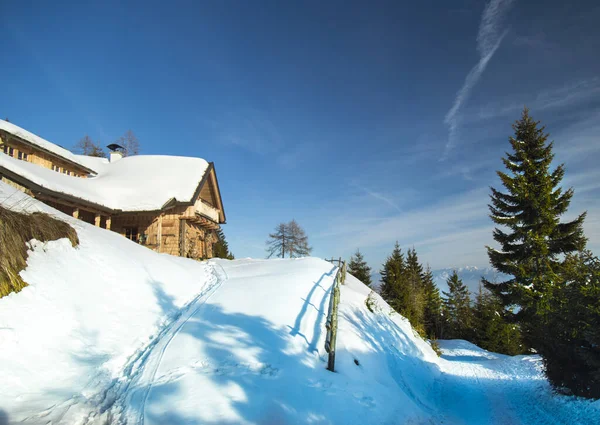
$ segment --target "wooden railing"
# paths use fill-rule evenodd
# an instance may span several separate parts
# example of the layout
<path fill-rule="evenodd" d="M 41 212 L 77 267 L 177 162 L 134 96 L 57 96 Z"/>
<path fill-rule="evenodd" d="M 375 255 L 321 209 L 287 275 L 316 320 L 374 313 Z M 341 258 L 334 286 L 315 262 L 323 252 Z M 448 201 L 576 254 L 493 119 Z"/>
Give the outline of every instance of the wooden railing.
<path fill-rule="evenodd" d="M 341 260 L 342 259 L 336 260 L 332 259 L 326 261 L 333 263 L 337 262 L 338 266 L 331 292 L 327 319 L 326 324 L 327 331 L 325 345 L 325 349 L 329 355 L 328 360 L 328 365 L 327 369 L 333 372 L 335 371 L 335 360 L 336 344 L 338 324 L 338 308 L 340 300 L 340 285 L 345 284 L 346 268 L 346 262 Z"/>

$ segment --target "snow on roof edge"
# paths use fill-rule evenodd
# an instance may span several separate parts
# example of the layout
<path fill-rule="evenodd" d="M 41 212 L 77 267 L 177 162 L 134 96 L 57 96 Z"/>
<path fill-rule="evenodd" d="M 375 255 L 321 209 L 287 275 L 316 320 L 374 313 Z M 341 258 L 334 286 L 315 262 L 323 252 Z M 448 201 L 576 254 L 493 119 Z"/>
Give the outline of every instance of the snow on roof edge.
<path fill-rule="evenodd" d="M 88 170 L 94 173 L 98 172 L 91 168 L 78 159 L 77 156 L 70 151 L 44 139 L 10 122 L 0 119 L 0 130 L 3 130 L 19 138 L 40 148 Z"/>
<path fill-rule="evenodd" d="M 83 178 L 65 175 L 37 165 L 15 159 L 0 152 L 0 168 L 13 177 L 55 194 L 70 198 L 115 212 L 128 212 L 159 211 L 174 202 L 178 204 L 188 204 L 194 201 L 200 187 L 209 174 L 212 164 L 202 158 L 154 155 L 143 155 L 124 158 L 115 163 L 107 163 L 95 177 Z M 153 174 L 158 164 L 167 170 L 159 179 Z"/>

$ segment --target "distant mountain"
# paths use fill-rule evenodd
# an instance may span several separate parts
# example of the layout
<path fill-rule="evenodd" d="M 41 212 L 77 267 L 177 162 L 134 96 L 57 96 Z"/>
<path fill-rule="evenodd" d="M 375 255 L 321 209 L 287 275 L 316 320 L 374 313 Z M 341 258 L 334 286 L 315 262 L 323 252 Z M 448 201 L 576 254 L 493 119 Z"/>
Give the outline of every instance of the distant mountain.
<path fill-rule="evenodd" d="M 466 285 L 473 296 L 478 293 L 480 280 L 483 277 L 490 281 L 501 281 L 507 278 L 507 276 L 498 272 L 494 269 L 490 267 L 486 267 L 464 266 L 465 267 L 452 268 L 448 268 L 433 270 L 434 281 L 440 290 L 440 295 L 442 291 L 449 291 L 446 282 L 451 275 L 454 269 L 456 269 L 459 276 Z M 371 274 L 372 283 L 371 287 L 375 290 L 379 289 L 381 276 L 378 271 Z"/>
<path fill-rule="evenodd" d="M 498 272 L 494 269 L 490 267 L 480 268 L 473 266 L 466 266 L 464 267 L 439 269 L 433 271 L 434 276 L 434 280 L 440 291 L 448 291 L 448 287 L 446 283 L 447 279 L 452 275 L 453 269 L 457 271 L 459 276 L 468 288 L 470 292 L 474 295 L 478 293 L 480 280 L 483 277 L 490 281 L 501 281 L 507 278 L 507 276 Z"/>

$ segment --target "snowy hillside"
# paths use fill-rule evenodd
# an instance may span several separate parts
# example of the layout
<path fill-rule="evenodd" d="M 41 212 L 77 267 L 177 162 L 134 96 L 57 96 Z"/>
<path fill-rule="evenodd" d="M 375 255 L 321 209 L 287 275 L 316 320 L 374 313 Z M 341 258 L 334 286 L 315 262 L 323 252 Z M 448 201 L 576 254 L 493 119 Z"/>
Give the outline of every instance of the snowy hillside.
<path fill-rule="evenodd" d="M 456 268 L 457 273 L 472 294 L 477 294 L 479 290 L 479 284 L 482 277 L 483 277 L 490 281 L 501 281 L 506 278 L 506 275 L 499 273 L 494 269 L 490 267 L 480 268 L 473 266 L 465 266 Z M 434 281 L 440 290 L 441 291 L 448 291 L 448 287 L 446 283 L 447 279 L 453 274 L 454 268 L 437 269 L 433 271 L 434 277 Z"/>
<path fill-rule="evenodd" d="M 535 356 L 508 357 L 487 352 L 463 341 L 443 341 L 444 357 L 440 357 L 376 294 L 370 309 L 365 303 L 371 291 L 350 275 L 342 288 L 336 373 L 327 372 L 324 348 L 326 310 L 336 268 L 321 259 L 212 261 L 203 263 L 154 253 L 118 235 L 62 215 L 0 182 L 0 202 L 22 209 L 50 211 L 73 225 L 79 233 L 80 247 L 74 248 L 65 240 L 33 245 L 23 277 L 31 286 L 0 300 L 0 424 L 265 424 L 546 424 L 600 424 L 600 404 L 552 395 Z"/>

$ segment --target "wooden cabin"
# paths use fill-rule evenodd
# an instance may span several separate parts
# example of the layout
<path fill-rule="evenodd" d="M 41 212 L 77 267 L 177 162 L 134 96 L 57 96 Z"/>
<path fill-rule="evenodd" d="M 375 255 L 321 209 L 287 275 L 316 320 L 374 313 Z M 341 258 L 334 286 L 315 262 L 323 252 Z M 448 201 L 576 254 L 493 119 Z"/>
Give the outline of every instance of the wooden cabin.
<path fill-rule="evenodd" d="M 213 245 L 217 240 L 217 231 L 226 220 L 214 164 L 199 158 L 141 155 L 123 158 L 118 146 L 112 144 L 110 158 L 94 158 L 75 154 L 10 123 L 0 120 L 0 179 L 64 213 L 94 225 L 114 231 L 135 242 L 162 253 L 199 259 L 211 258 L 213 254 Z"/>

